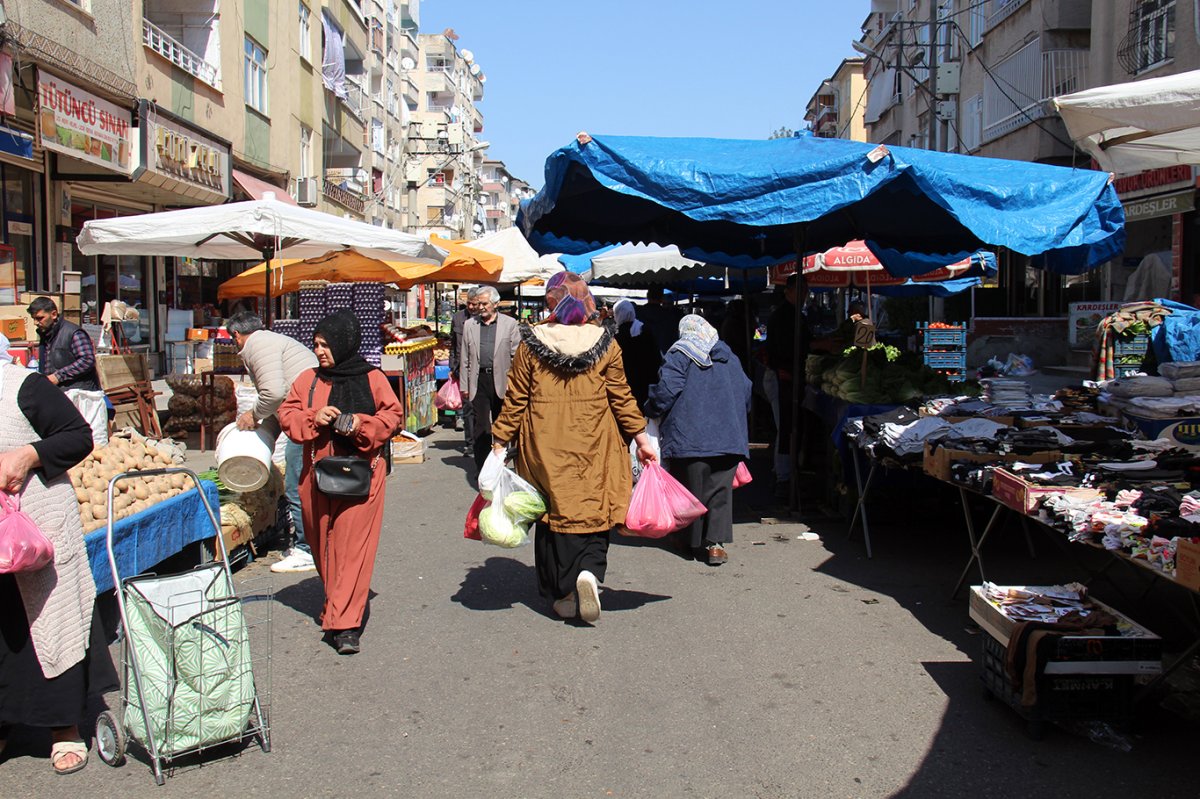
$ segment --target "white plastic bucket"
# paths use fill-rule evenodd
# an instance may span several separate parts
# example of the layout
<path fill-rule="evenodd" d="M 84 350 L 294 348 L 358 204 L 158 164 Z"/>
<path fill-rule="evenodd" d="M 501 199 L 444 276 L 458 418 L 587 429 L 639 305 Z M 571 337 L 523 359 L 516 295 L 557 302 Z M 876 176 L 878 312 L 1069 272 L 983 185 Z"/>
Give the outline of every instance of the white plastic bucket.
<path fill-rule="evenodd" d="M 260 426 L 254 430 L 247 431 L 239 430 L 234 422 L 224 428 L 218 436 L 215 449 L 218 475 L 223 484 L 233 491 L 246 492 L 257 490 L 267 483 L 275 442 L 275 431 L 266 426 Z"/>

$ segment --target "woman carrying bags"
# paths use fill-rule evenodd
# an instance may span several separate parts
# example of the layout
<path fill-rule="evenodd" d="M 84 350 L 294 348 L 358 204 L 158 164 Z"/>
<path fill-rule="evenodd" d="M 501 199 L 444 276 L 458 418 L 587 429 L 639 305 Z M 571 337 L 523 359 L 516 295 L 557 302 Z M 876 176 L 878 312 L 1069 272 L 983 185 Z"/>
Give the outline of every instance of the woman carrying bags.
<path fill-rule="evenodd" d="M 535 564 L 540 593 L 553 603 L 553 609 L 560 617 L 596 622 L 601 610 L 597 584 L 605 579 L 610 532 L 624 521 L 633 486 L 626 441 L 631 438 L 638 443 L 638 457 L 643 463 L 657 459 L 645 431 L 646 424 L 626 383 L 620 348 L 615 344 L 613 324 L 595 324 L 598 311 L 585 281 L 571 272 L 559 272 L 546 285 L 546 302 L 551 314 L 546 324 L 521 327 L 521 342 L 514 357 L 503 408 L 492 428 L 494 454 L 502 457 L 510 443 L 516 446 L 516 472 L 547 497 L 548 514 L 535 528 Z"/>
<path fill-rule="evenodd" d="M 649 417 L 661 416 L 659 444 L 672 473 L 709 511 L 683 531 L 694 555 L 717 567 L 728 560 L 724 545 L 732 542 L 732 484 L 737 464 L 749 456 L 747 418 L 751 395 L 751 384 L 729 347 L 719 339 L 716 330 L 700 316 L 687 314 L 679 323 L 679 338 L 668 350 L 656 384 L 650 387 L 645 412 Z"/>
<path fill-rule="evenodd" d="M 316 326 L 313 345 L 319 366 L 300 373 L 278 412 L 281 426 L 291 440 L 304 446 L 304 463 L 299 480 L 306 537 L 326 592 L 320 622 L 339 654 L 357 654 L 382 523 L 388 464 L 385 447 L 401 424 L 403 411 L 385 375 L 358 355 L 361 334 L 358 319 L 351 311 L 345 310 L 323 318 Z M 363 477 L 361 487 L 325 480 L 323 459 L 354 457 L 365 463 L 352 464 Z"/>

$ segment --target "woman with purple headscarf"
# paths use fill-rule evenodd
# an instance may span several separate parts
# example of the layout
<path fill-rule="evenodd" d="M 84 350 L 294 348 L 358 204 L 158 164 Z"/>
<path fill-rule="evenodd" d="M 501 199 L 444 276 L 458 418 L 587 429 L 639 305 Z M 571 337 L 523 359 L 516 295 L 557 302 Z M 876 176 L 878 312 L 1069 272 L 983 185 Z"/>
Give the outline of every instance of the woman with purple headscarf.
<path fill-rule="evenodd" d="M 585 282 L 575 273 L 561 272 L 547 282 L 546 301 L 551 314 L 544 324 L 521 327 L 521 342 L 514 357 L 503 408 L 492 428 L 494 453 L 503 454 L 509 445 L 516 445 L 516 471 L 545 495 L 549 512 L 535 527 L 535 561 L 539 590 L 560 617 L 595 622 L 601 611 L 598 585 L 605 577 L 610 533 L 624 521 L 633 486 L 626 441 L 632 438 L 638 443 L 638 456 L 642 463 L 656 459 L 640 413 L 626 381 L 620 348 L 615 344 L 613 323 L 597 324 L 596 304 Z"/>

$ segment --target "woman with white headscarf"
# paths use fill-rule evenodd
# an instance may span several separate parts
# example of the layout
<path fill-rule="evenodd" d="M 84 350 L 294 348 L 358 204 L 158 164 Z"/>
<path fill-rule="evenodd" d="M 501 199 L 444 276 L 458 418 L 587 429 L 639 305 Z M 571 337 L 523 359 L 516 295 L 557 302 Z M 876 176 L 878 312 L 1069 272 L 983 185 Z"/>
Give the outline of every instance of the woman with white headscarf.
<path fill-rule="evenodd" d="M 645 330 L 642 322 L 638 320 L 634 304 L 628 300 L 621 300 L 614 305 L 614 320 L 617 328 L 615 339 L 621 350 L 627 382 L 639 407 L 644 409 L 650 385 L 655 382 L 662 360 L 657 346 L 651 334 Z"/>
<path fill-rule="evenodd" d="M 749 457 L 747 420 L 752 386 L 729 347 L 718 338 L 717 331 L 701 317 L 692 313 L 679 322 L 679 339 L 669 348 L 656 384 L 650 387 L 645 411 L 648 416 L 660 416 L 661 456 L 668 461 L 670 471 L 709 511 L 682 532 L 695 555 L 716 567 L 729 559 L 724 546 L 732 541 L 732 482 L 738 462 Z"/>

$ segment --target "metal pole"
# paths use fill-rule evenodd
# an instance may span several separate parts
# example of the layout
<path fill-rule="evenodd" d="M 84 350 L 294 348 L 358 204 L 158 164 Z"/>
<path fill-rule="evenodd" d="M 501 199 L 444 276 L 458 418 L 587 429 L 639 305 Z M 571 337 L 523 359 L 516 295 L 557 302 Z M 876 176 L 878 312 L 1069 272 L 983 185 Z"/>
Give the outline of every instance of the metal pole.
<path fill-rule="evenodd" d="M 789 510 L 795 512 L 799 511 L 798 485 L 798 450 L 800 438 L 799 431 L 801 420 L 801 400 L 807 381 L 799 381 L 803 356 L 801 349 L 803 338 L 803 308 L 799 292 L 800 282 L 803 278 L 804 257 L 807 246 L 807 227 L 803 224 L 799 224 L 795 237 L 797 273 L 797 291 L 793 337 L 792 392 L 790 399 L 791 409 L 791 427 L 789 435 Z"/>
<path fill-rule="evenodd" d="M 940 128 L 940 119 L 938 114 L 937 63 L 938 3 L 934 0 L 930 5 L 929 30 L 929 55 L 928 62 L 929 74 L 928 85 L 930 93 L 930 149 L 935 151 L 939 150 Z"/>

